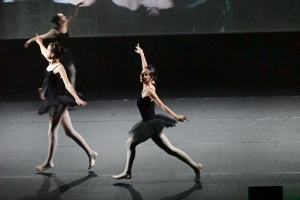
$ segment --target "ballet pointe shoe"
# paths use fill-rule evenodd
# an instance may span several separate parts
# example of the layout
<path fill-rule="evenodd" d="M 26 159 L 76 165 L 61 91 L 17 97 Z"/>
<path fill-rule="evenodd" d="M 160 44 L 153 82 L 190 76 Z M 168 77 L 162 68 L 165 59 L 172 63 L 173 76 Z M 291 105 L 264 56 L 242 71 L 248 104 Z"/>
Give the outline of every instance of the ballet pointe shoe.
<path fill-rule="evenodd" d="M 95 164 L 95 161 L 98 155 L 98 154 L 99 153 L 95 152 L 90 156 L 89 161 L 90 159 L 90 164 L 88 168 L 89 171 Z"/>
<path fill-rule="evenodd" d="M 132 176 L 128 174 L 122 173 L 124 174 L 117 175 L 111 176 L 115 179 L 131 179 Z"/>
<path fill-rule="evenodd" d="M 198 182 L 201 178 L 201 174 L 202 164 L 198 163 L 197 166 L 197 170 L 194 172 L 196 172 L 196 176 L 194 180 L 196 182 Z"/>
<path fill-rule="evenodd" d="M 54 166 L 54 164 L 42 164 L 44 165 L 36 166 L 36 170 L 41 172 L 50 168 L 53 168 Z"/>

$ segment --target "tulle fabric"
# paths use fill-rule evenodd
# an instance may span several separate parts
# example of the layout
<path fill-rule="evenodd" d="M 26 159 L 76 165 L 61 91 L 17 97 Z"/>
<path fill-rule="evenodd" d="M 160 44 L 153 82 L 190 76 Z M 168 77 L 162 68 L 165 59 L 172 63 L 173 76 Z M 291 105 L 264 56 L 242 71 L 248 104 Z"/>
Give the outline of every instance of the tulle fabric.
<path fill-rule="evenodd" d="M 41 115 L 47 113 L 51 107 L 57 108 L 58 106 L 62 104 L 67 106 L 68 105 L 72 107 L 73 107 L 77 104 L 74 98 L 70 97 L 66 95 L 59 95 L 61 96 L 56 96 L 47 98 L 43 103 L 39 110 L 38 109 L 38 114 Z"/>
<path fill-rule="evenodd" d="M 154 119 L 146 121 L 143 121 L 143 120 L 134 125 L 130 131 L 129 130 L 129 135 L 132 136 L 135 141 L 140 142 L 138 143 L 144 142 L 150 138 L 151 138 L 152 135 L 161 133 L 164 127 L 169 128 L 169 127 L 173 127 L 176 125 L 177 121 L 168 117 L 168 116 L 161 114 L 156 114 Z"/>

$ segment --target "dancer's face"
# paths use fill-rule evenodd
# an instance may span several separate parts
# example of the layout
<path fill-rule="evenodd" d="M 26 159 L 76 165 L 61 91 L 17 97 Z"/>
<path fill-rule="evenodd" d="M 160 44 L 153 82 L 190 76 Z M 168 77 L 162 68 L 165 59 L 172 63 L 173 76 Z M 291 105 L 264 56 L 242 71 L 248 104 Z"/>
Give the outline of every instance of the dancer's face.
<path fill-rule="evenodd" d="M 57 16 L 59 17 L 59 21 L 57 22 L 61 23 L 65 23 L 67 20 L 66 16 L 61 13 L 58 13 Z"/>
<path fill-rule="evenodd" d="M 145 84 L 149 83 L 149 81 L 152 81 L 153 77 L 152 75 L 151 77 L 149 73 L 151 72 L 147 69 L 144 69 L 141 73 L 140 78 L 140 82 L 144 83 Z"/>
<path fill-rule="evenodd" d="M 52 46 L 49 44 L 46 50 L 46 54 L 45 57 L 49 59 L 52 59 L 54 57 L 54 53 L 52 51 Z"/>

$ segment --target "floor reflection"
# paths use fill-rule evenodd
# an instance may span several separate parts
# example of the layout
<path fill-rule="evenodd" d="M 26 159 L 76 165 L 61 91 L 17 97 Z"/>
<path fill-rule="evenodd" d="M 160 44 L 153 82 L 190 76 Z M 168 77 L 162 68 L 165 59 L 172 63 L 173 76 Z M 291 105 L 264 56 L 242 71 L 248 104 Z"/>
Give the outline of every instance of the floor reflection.
<path fill-rule="evenodd" d="M 176 194 L 175 195 L 162 198 L 161 200 L 175 200 L 182 199 L 188 196 L 194 192 L 194 191 L 202 189 L 201 182 L 196 182 L 192 187 L 187 190 L 180 193 Z M 121 183 L 112 184 L 115 186 L 126 188 L 129 192 L 132 197 L 132 200 L 141 200 L 143 199 L 140 193 L 135 189 L 133 187 L 131 184 Z"/>
<path fill-rule="evenodd" d="M 60 199 L 60 198 L 64 193 L 72 188 L 77 186 L 90 179 L 93 178 L 97 177 L 97 173 L 96 175 L 93 171 L 90 171 L 88 175 L 81 178 L 72 182 L 67 184 L 62 181 L 57 177 L 55 173 L 37 173 L 37 174 L 42 176 L 43 180 L 42 184 L 37 192 L 35 197 L 29 198 L 32 199 L 41 199 L 46 200 L 51 199 Z M 51 184 L 51 180 L 55 182 L 55 183 L 58 187 L 52 191 L 50 193 Z M 28 198 L 29 197 L 25 198 L 28 199 Z"/>

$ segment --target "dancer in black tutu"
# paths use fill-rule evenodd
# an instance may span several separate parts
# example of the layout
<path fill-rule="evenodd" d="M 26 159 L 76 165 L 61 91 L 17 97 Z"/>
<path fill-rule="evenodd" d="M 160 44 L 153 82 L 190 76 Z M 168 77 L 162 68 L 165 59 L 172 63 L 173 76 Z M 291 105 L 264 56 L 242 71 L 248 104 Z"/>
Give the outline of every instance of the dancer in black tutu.
<path fill-rule="evenodd" d="M 47 79 L 48 95 L 47 99 L 43 102 L 43 106 L 39 109 L 38 113 L 41 115 L 49 111 L 50 111 L 49 119 L 49 129 L 48 133 L 49 139 L 49 143 L 48 156 L 45 162 L 41 165 L 36 167 L 36 171 L 43 171 L 54 166 L 53 160 L 57 145 L 57 137 L 59 125 L 60 123 L 62 125 L 67 136 L 71 137 L 78 145 L 82 147 L 87 154 L 89 158 L 89 165 L 88 169 L 90 169 L 94 166 L 96 158 L 98 154 L 91 149 L 80 134 L 76 132 L 72 126 L 71 120 L 67 109 L 67 105 L 73 106 L 77 104 L 85 106 L 87 103 L 81 100 L 76 93 L 74 89 L 70 83 L 67 76 L 63 65 L 59 61 L 60 56 L 63 54 L 64 50 L 58 42 L 50 43 L 46 49 L 43 44 L 41 39 L 38 35 L 34 40 L 39 44 L 41 52 L 49 62 L 49 66 L 47 67 L 45 72 Z M 74 98 L 62 94 L 64 86 L 70 93 Z"/>
<path fill-rule="evenodd" d="M 142 121 L 133 126 L 129 133 L 131 137 L 126 141 L 127 149 L 127 157 L 126 166 L 124 172 L 119 175 L 112 176 L 116 179 L 131 179 L 132 174 L 131 171 L 133 163 L 135 156 L 136 146 L 141 143 L 151 138 L 157 145 L 167 153 L 171 155 L 176 157 L 190 166 L 194 171 L 196 175 L 194 181 L 200 181 L 200 170 L 202 169 L 202 165 L 200 163 L 196 163 L 184 152 L 174 147 L 169 141 L 165 135 L 162 131 L 164 127 L 168 128 L 170 127 L 174 127 L 178 120 L 182 122 L 189 118 L 185 115 L 177 115 L 170 109 L 165 105 L 162 102 L 157 95 L 155 91 L 154 82 L 156 78 L 156 71 L 154 67 L 150 65 L 148 66 L 142 49 L 140 48 L 138 43 L 136 47 L 136 52 L 141 55 L 142 67 L 142 72 L 140 76 L 140 80 L 143 84 L 143 89 L 140 96 L 137 101 L 137 105 L 140 111 L 142 117 Z M 166 112 L 175 118 L 176 120 L 170 118 L 164 115 L 160 114 L 155 114 L 155 103 Z"/>
<path fill-rule="evenodd" d="M 56 24 L 57 26 L 45 34 L 41 35 L 40 36 L 41 39 L 45 39 L 54 36 L 56 41 L 65 48 L 65 52 L 64 54 L 60 59 L 60 61 L 64 66 L 66 68 L 69 80 L 77 94 L 77 95 L 81 96 L 82 94 L 76 91 L 75 88 L 76 71 L 75 66 L 73 62 L 73 54 L 71 49 L 69 46 L 69 34 L 68 30 L 70 25 L 74 18 L 77 14 L 79 6 L 84 4 L 85 0 L 76 4 L 76 5 L 70 17 L 67 19 L 65 15 L 61 13 L 58 13 L 54 15 L 51 21 L 51 22 Z M 47 79 L 45 79 L 41 88 L 38 89 L 40 99 L 45 100 L 45 94 L 47 87 Z M 30 38 L 24 45 L 25 49 L 26 48 L 28 47 L 30 43 L 35 41 L 35 38 Z"/>

